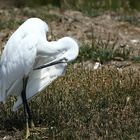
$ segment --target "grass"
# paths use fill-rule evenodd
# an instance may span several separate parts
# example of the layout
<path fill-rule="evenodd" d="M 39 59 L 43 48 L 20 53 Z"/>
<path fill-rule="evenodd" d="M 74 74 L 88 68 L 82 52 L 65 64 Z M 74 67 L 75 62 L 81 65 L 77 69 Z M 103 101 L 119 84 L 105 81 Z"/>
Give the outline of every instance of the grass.
<path fill-rule="evenodd" d="M 108 62 L 109 61 L 117 59 L 122 60 L 128 60 L 131 52 L 131 50 L 125 46 L 118 46 L 117 42 L 117 38 L 116 41 L 112 42 L 109 36 L 107 41 L 105 41 L 99 37 L 98 37 L 95 41 L 93 37 L 91 43 L 87 44 L 85 44 L 81 47 L 79 56 L 77 60 L 77 61 L 81 62 L 79 61 L 88 61 L 86 60 L 98 61 L 102 63 Z"/>
<path fill-rule="evenodd" d="M 12 19 L 14 18 L 9 18 L 11 19 L 7 19 L 7 21 L 2 21 L 1 19 L 0 24 L 0 30 L 4 29 L 8 29 L 6 28 L 11 29 L 15 28 L 23 23 L 22 21 L 17 21 Z"/>
<path fill-rule="evenodd" d="M 92 70 L 83 70 L 82 67 L 75 69 L 70 65 L 65 76 L 60 78 L 51 85 L 39 96 L 33 99 L 30 103 L 34 119 L 36 125 L 47 128 L 43 134 L 37 135 L 38 138 L 43 138 L 44 135 L 50 139 L 76 139 L 74 140 L 83 139 L 90 139 L 94 138 L 96 139 L 100 138 L 105 139 L 137 139 L 140 137 L 140 123 L 139 119 L 140 115 L 140 101 L 139 103 L 140 95 L 140 86 L 139 88 L 140 83 L 139 74 L 131 70 L 125 71 L 121 74 L 117 69 L 105 68 L 96 71 Z M 0 116 L 1 120 L 0 129 L 8 129 L 13 130 L 13 126 L 17 129 L 23 129 L 23 113 L 21 109 L 17 113 L 13 113 L 10 111 L 11 105 L 13 101 L 9 100 L 9 102 L 0 109 Z"/>
<path fill-rule="evenodd" d="M 89 1 L 83 0 L 76 0 L 78 1 L 70 0 L 72 1 L 66 0 L 47 0 L 49 1 L 43 0 L 34 0 L 26 1 L 28 0 L 22 1 L 24 0 L 17 1 L 13 0 L 12 6 L 13 5 L 14 5 L 21 8 L 22 7 L 31 7 L 35 8 L 39 6 L 45 5 L 53 7 L 58 7 L 62 9 L 71 9 L 78 10 L 82 12 L 86 15 L 94 17 L 102 14 L 106 11 L 131 11 L 140 10 L 140 5 L 138 0 L 133 0 L 135 1 L 130 0 L 126 0 L 125 2 L 121 0 L 115 1 L 117 0 L 104 0 L 100 1 L 94 0 L 87 0 Z"/>
<path fill-rule="evenodd" d="M 27 18 L 36 17 L 40 18 L 45 21 L 46 21 L 47 18 L 47 22 L 54 20 L 59 20 L 60 17 L 55 14 L 50 14 L 47 12 L 49 8 L 50 7 L 46 7 L 42 6 L 43 7 L 29 8 L 28 7 L 17 9 L 16 8 L 10 9 L 2 10 L 0 25 L 0 30 L 7 29 L 14 30 L 24 22 Z M 53 7 L 50 8 L 53 9 Z"/>

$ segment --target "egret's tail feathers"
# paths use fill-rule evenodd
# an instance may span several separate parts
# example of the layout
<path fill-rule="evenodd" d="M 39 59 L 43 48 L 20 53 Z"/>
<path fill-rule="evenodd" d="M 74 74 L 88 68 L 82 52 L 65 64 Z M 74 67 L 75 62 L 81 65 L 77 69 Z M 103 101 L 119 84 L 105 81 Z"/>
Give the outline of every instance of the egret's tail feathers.
<path fill-rule="evenodd" d="M 67 64 L 57 64 L 57 65 L 42 69 L 33 71 L 29 78 L 28 84 L 27 85 L 26 94 L 27 100 L 29 100 L 34 96 L 38 94 L 35 94 L 41 91 L 53 81 L 58 77 L 62 75 L 64 72 L 66 65 Z M 13 111 L 19 110 L 17 109 L 22 105 L 22 101 L 21 97 L 18 97 L 18 99 L 16 103 L 15 103 L 13 107 Z"/>
<path fill-rule="evenodd" d="M 5 103 L 5 99 L 1 96 L 0 97 L 0 102 L 1 102 Z"/>
<path fill-rule="evenodd" d="M 17 111 L 18 110 L 20 106 L 18 105 L 22 103 L 22 99 L 20 95 L 19 97 L 18 95 L 17 100 L 14 105 L 12 110 L 15 111 Z"/>
<path fill-rule="evenodd" d="M 2 87 L 1 82 L 0 80 L 0 102 L 6 103 L 5 102 L 6 98 L 7 94 L 6 96 L 5 86 Z"/>

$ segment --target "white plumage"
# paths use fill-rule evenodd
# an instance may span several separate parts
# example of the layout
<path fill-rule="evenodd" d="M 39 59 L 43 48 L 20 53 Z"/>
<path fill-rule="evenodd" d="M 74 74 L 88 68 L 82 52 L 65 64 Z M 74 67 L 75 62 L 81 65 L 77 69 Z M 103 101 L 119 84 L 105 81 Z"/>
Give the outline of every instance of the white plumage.
<path fill-rule="evenodd" d="M 75 40 L 69 37 L 65 37 L 60 39 L 57 41 L 48 42 L 46 38 L 46 33 L 48 32 L 48 28 L 47 24 L 43 21 L 37 18 L 30 18 L 21 25 L 13 34 L 8 41 L 4 49 L 3 53 L 1 57 L 0 68 L 0 101 L 5 101 L 7 96 L 12 95 L 17 96 L 17 101 L 14 105 L 13 110 L 15 111 L 19 108 L 22 103 L 21 93 L 23 89 L 23 77 L 29 77 L 26 89 L 26 95 L 28 100 L 37 93 L 41 91 L 42 90 L 54 80 L 58 77 L 62 75 L 67 65 L 67 63 L 63 63 L 57 64 L 52 66 L 37 70 L 32 70 L 35 68 L 42 65 L 49 63 L 53 61 L 57 61 L 61 59 L 66 59 L 67 61 L 68 62 L 73 60 L 78 56 L 79 50 L 78 44 L 77 44 Z"/>

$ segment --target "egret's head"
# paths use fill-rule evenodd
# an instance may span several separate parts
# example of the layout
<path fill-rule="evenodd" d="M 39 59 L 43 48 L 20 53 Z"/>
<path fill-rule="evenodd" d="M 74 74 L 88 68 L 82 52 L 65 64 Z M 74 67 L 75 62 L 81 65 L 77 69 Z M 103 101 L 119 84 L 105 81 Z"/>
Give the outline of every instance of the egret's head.
<path fill-rule="evenodd" d="M 77 42 L 73 39 L 69 37 L 65 37 L 60 39 L 56 42 L 51 42 L 52 47 L 56 46 L 55 47 L 60 49 L 56 50 L 58 51 L 57 54 L 58 56 L 52 61 L 48 63 L 38 67 L 33 70 L 41 69 L 43 68 L 52 66 L 58 64 L 63 63 L 67 64 L 67 63 L 72 61 L 76 59 L 79 53 L 79 47 Z"/>
<path fill-rule="evenodd" d="M 77 41 L 69 37 L 65 37 L 59 40 L 60 44 L 62 44 L 63 48 L 64 48 L 64 52 L 62 56 L 61 55 L 62 60 L 64 57 L 64 60 L 62 61 L 70 62 L 76 59 L 79 53 L 79 47 Z"/>

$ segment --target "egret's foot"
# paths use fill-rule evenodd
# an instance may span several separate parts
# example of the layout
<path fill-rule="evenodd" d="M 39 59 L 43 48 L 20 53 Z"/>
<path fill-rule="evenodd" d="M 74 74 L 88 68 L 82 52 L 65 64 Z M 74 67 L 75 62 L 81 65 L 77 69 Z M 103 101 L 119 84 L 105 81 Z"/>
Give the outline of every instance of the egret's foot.
<path fill-rule="evenodd" d="M 30 138 L 31 138 L 36 135 L 41 135 L 39 134 L 45 133 L 47 128 L 37 127 L 36 128 L 32 120 L 28 123 L 26 123 L 26 134 L 25 139 L 28 140 Z M 30 125 L 30 129 L 29 127 Z"/>
<path fill-rule="evenodd" d="M 36 128 L 35 127 L 33 120 L 31 120 L 30 123 L 30 128 L 32 129 Z"/>
<path fill-rule="evenodd" d="M 30 136 L 30 132 L 28 123 L 26 123 L 26 132 L 25 139 L 27 140 Z"/>
<path fill-rule="evenodd" d="M 42 133 L 44 131 L 39 127 L 35 127 L 35 126 L 29 129 L 31 130 L 29 131 L 37 133 Z"/>
<path fill-rule="evenodd" d="M 35 127 L 33 120 L 31 120 L 30 123 L 30 131 L 33 132 L 42 132 L 40 128 L 39 127 Z"/>
<path fill-rule="evenodd" d="M 30 136 L 30 131 L 28 131 L 30 130 L 26 131 L 26 134 L 25 139 L 27 140 Z"/>

